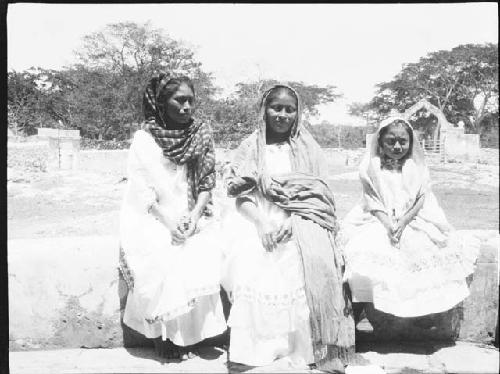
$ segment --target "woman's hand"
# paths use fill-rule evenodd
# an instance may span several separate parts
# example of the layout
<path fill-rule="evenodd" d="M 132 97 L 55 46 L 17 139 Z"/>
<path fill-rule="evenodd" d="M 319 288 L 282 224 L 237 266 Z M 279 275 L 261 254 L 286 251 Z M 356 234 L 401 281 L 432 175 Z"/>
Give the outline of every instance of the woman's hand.
<path fill-rule="evenodd" d="M 180 218 L 176 225 L 177 230 L 183 237 L 184 241 L 196 233 L 197 224 L 211 196 L 211 191 L 202 191 L 199 195 L 196 203 L 192 210 L 187 214 Z"/>
<path fill-rule="evenodd" d="M 183 216 L 179 221 L 177 225 L 177 228 L 184 237 L 186 239 L 193 235 L 195 232 L 197 227 L 197 223 L 199 219 L 199 215 L 195 213 L 192 212 L 191 214 Z"/>
<path fill-rule="evenodd" d="M 257 230 L 259 234 L 263 246 L 267 252 L 272 252 L 276 248 L 277 244 L 275 238 L 276 233 L 271 224 L 266 220 L 260 220 L 257 224 Z"/>
<path fill-rule="evenodd" d="M 171 236 L 171 241 L 173 245 L 180 245 L 184 243 L 186 239 L 185 235 L 177 228 L 170 230 Z"/>
<path fill-rule="evenodd" d="M 266 216 L 261 214 L 258 209 L 254 201 L 247 196 L 242 197 L 238 197 L 236 200 L 236 205 L 237 209 L 240 213 L 254 224 L 256 228 L 262 244 L 266 251 L 271 252 L 275 249 L 277 244 L 275 239 L 276 231 L 272 224 L 268 220 Z"/>
<path fill-rule="evenodd" d="M 171 234 L 171 238 L 172 244 L 177 245 L 184 244 L 185 238 L 178 226 L 174 221 L 170 219 L 168 215 L 160 205 L 156 201 L 151 207 L 149 212 L 160 222 L 168 229 Z"/>
<path fill-rule="evenodd" d="M 280 229 L 276 232 L 275 237 L 275 241 L 276 243 L 280 243 L 285 242 L 291 239 L 292 235 L 292 229 L 291 218 L 287 218 L 283 223 Z"/>
<path fill-rule="evenodd" d="M 268 194 L 273 197 L 272 198 L 273 201 L 277 201 L 283 203 L 287 203 L 289 199 L 289 197 L 284 189 L 278 183 L 274 182 L 271 182 L 268 188 Z"/>

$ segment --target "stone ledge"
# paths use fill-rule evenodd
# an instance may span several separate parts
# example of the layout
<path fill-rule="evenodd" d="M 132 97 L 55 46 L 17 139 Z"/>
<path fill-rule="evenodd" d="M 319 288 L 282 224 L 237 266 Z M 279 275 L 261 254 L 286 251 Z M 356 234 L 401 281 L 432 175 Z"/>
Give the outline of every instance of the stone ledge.
<path fill-rule="evenodd" d="M 146 346 L 151 343 L 142 336 L 123 326 L 120 321 L 127 291 L 125 283 L 119 281 L 117 268 L 118 256 L 118 238 L 110 236 L 86 237 L 74 237 L 8 240 L 9 304 L 9 345 L 11 350 L 28 350 L 62 348 L 97 348 Z M 497 334 L 498 308 L 498 232 L 474 230 L 470 233 L 482 239 L 481 260 L 471 283 L 471 296 L 460 307 L 448 312 L 417 319 L 399 319 L 373 311 L 368 313 L 374 327 L 374 334 L 360 334 L 357 341 L 418 340 L 443 340 L 458 339 L 491 344 Z"/>

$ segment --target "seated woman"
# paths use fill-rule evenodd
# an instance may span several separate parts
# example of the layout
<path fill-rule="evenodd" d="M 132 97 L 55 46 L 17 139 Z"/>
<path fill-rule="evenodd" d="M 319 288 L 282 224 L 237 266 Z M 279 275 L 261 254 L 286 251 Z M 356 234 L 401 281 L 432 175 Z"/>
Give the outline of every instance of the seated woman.
<path fill-rule="evenodd" d="M 344 261 L 335 244 L 337 227 L 333 195 L 325 181 L 325 163 L 320 147 L 300 122 L 300 104 L 298 94 L 289 86 L 277 85 L 266 91 L 261 102 L 261 122 L 255 132 L 241 143 L 225 177 L 228 195 L 236 198 L 237 213 L 228 215 L 224 224 L 229 237 L 225 259 L 222 284 L 228 293 L 232 304 L 228 322 L 231 329 L 229 355 L 230 361 L 251 366 L 268 365 L 278 358 L 287 356 L 298 366 L 316 363 L 319 368 L 342 373 L 348 360 L 354 353 L 354 325 L 351 306 L 343 282 Z"/>
<path fill-rule="evenodd" d="M 424 161 L 424 154 L 410 124 L 405 119 L 393 117 L 382 122 L 377 132 L 373 135 L 371 144 L 360 166 L 359 174 L 363 189 L 363 203 L 353 208 L 345 218 L 341 235 L 345 241 L 344 252 L 346 257 L 347 275 L 354 302 L 372 302 L 375 309 L 401 317 L 415 317 L 449 310 L 469 295 L 466 278 L 471 273 L 478 254 L 479 242 L 470 238 L 458 237 L 449 224 L 430 187 L 429 172 Z"/>
<path fill-rule="evenodd" d="M 206 338 L 220 334 L 225 331 L 226 325 L 219 294 L 220 284 L 221 253 L 217 249 L 211 228 L 211 192 L 215 184 L 215 170 L 214 147 L 209 125 L 193 120 L 195 94 L 193 85 L 188 78 L 170 78 L 163 73 L 149 81 L 143 97 L 143 109 L 146 120 L 141 129 L 135 133 L 128 155 L 128 180 L 123 199 L 120 220 L 120 237 L 121 245 L 120 268 L 129 287 L 128 297 L 123 319 L 125 324 L 149 338 L 155 338 L 157 352 L 164 358 L 178 358 L 186 355 L 190 346 Z"/>

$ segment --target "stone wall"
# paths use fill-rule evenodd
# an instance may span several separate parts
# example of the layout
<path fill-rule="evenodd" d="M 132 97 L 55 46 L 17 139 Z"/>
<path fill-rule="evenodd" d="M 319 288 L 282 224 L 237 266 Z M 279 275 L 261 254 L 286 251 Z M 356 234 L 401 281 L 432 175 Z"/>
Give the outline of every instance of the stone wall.
<path fill-rule="evenodd" d="M 445 151 L 447 160 L 455 160 L 473 162 L 478 161 L 480 156 L 480 134 L 465 134 L 462 128 L 453 128 L 447 130 L 444 140 Z"/>
<path fill-rule="evenodd" d="M 92 237 L 79 237 L 23 239 L 8 241 L 9 312 L 9 344 L 11 350 L 18 350 L 85 347 L 90 348 L 146 345 L 151 343 L 128 328 L 123 328 L 120 319 L 125 304 L 127 292 L 125 283 L 119 279 L 117 268 L 118 256 L 118 241 L 116 237 L 108 236 Z M 400 319 L 372 311 L 367 313 L 375 331 L 371 334 L 360 335 L 359 339 L 402 339 L 423 340 L 428 339 L 447 340 L 456 338 L 486 343 L 491 343 L 496 333 L 498 317 L 498 261 L 499 235 L 497 231 L 478 231 L 470 232 L 479 237 L 482 243 L 480 260 L 471 284 L 471 295 L 460 308 L 447 313 L 434 315 L 423 319 Z"/>
<path fill-rule="evenodd" d="M 38 140 L 47 142 L 49 149 L 47 165 L 47 171 L 58 170 L 74 170 L 77 166 L 77 160 L 80 147 L 80 130 L 65 130 L 49 128 L 38 128 Z"/>

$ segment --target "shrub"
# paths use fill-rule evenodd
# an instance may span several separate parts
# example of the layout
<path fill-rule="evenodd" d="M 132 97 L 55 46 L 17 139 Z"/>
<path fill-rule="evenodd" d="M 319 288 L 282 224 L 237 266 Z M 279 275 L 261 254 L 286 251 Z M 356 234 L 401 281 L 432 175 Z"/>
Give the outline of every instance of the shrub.
<path fill-rule="evenodd" d="M 83 150 L 113 150 L 128 149 L 130 146 L 130 141 L 128 140 L 123 141 L 109 140 L 100 140 L 84 138 L 81 138 L 80 143 L 80 148 Z"/>

